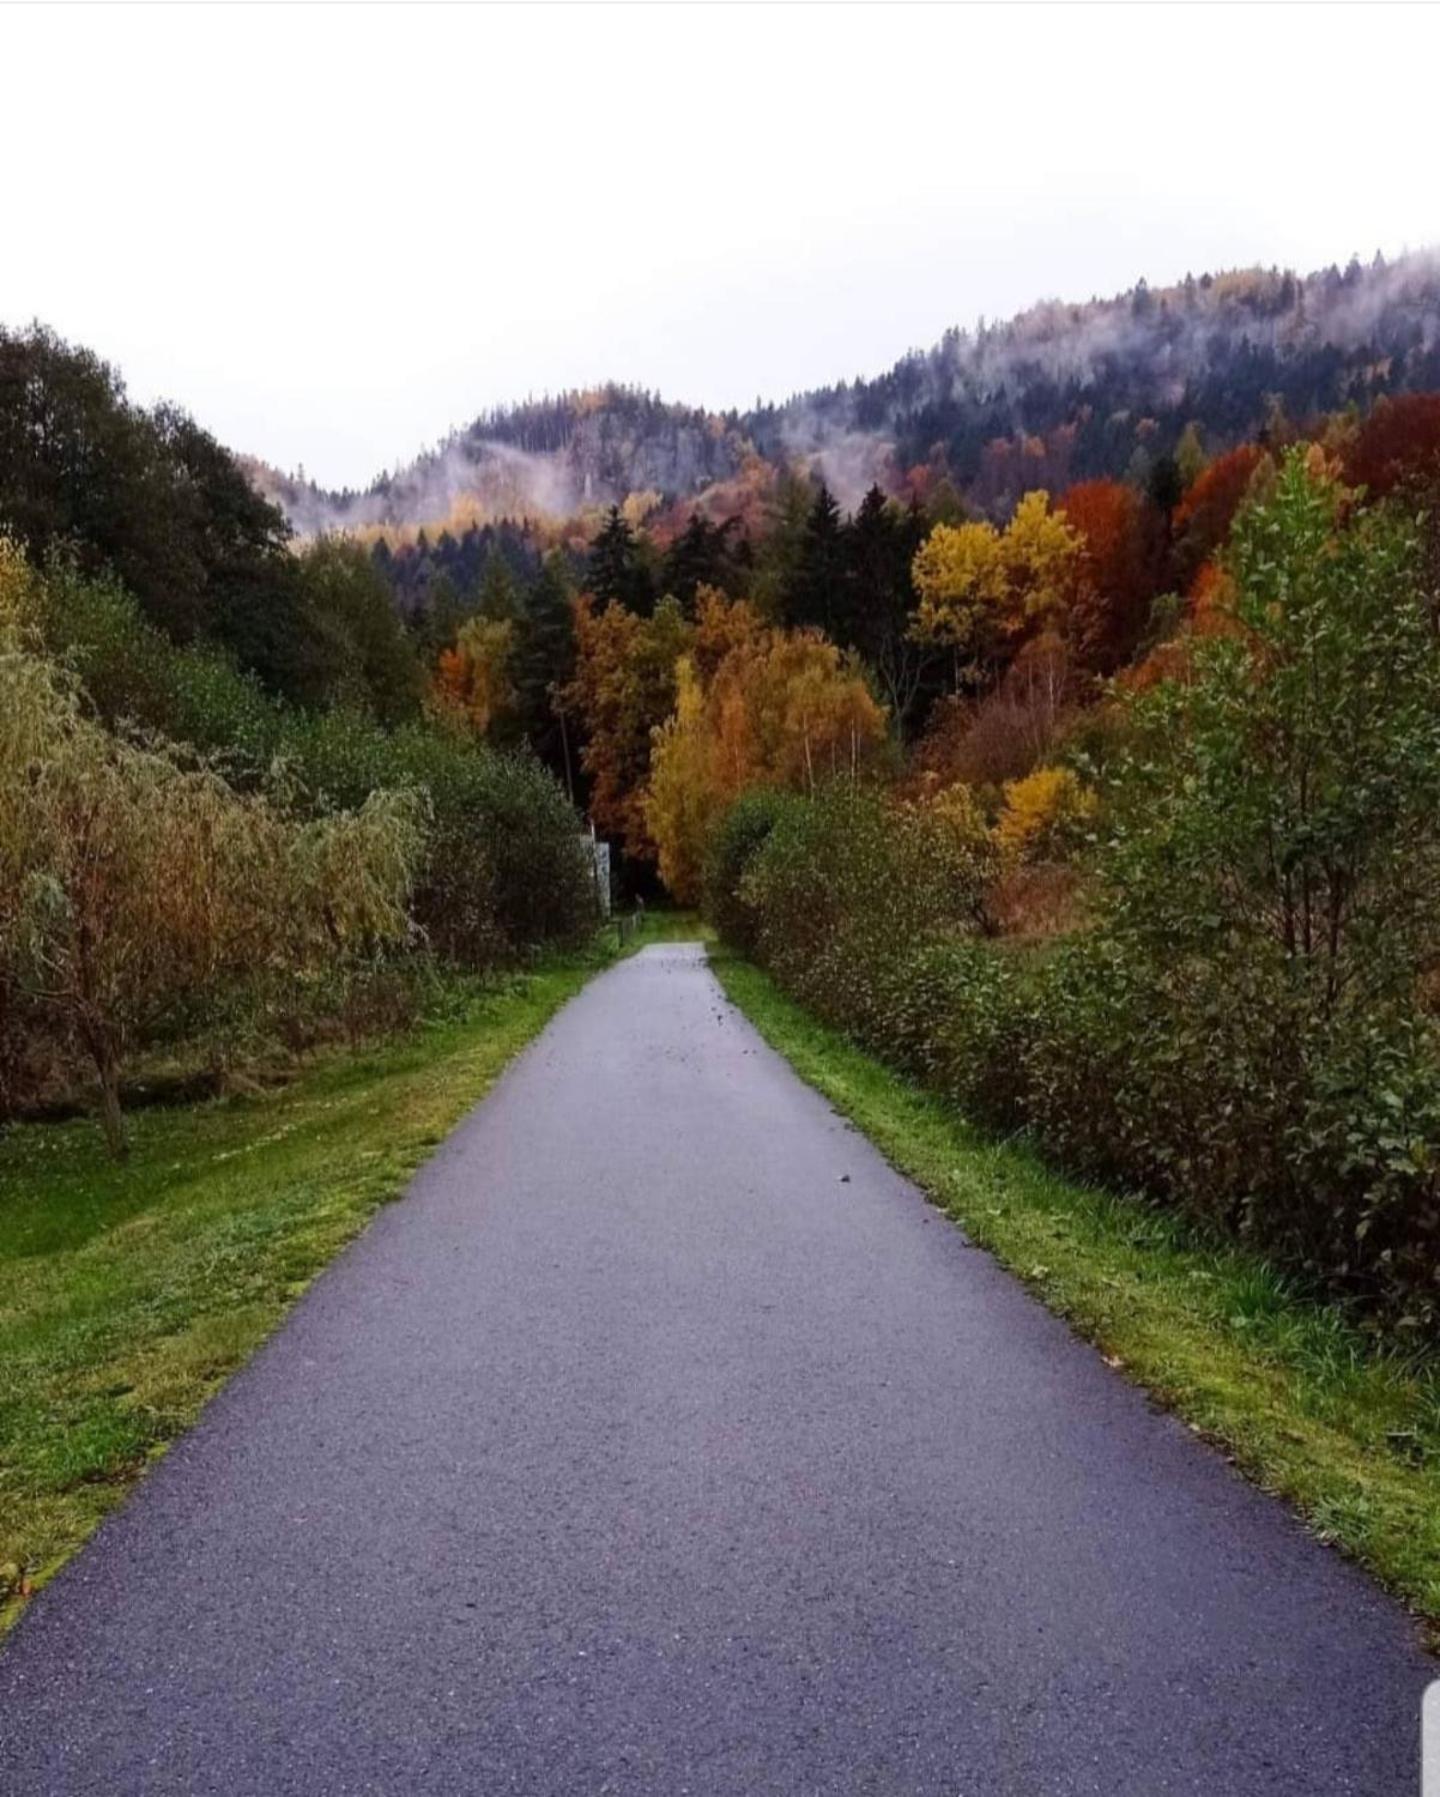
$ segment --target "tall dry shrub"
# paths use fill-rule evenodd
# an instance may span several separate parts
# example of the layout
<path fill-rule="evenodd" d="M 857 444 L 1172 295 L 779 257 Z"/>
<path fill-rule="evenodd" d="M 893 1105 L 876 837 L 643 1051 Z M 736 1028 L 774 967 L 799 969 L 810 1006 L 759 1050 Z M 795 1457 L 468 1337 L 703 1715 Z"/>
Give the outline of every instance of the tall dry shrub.
<path fill-rule="evenodd" d="M 11 1004 L 88 1058 L 99 1085 L 103 1129 L 113 1153 L 125 1152 L 120 1076 L 129 1051 L 171 1011 L 263 973 L 297 973 L 403 941 L 410 930 L 408 898 L 423 835 L 415 805 L 409 799 L 378 793 L 356 812 L 307 823 L 292 822 L 263 797 L 239 795 L 214 772 L 168 746 L 143 746 L 112 734 L 87 715 L 75 682 L 37 651 L 26 622 L 27 577 L 8 548 L 0 561 L 0 973 Z"/>

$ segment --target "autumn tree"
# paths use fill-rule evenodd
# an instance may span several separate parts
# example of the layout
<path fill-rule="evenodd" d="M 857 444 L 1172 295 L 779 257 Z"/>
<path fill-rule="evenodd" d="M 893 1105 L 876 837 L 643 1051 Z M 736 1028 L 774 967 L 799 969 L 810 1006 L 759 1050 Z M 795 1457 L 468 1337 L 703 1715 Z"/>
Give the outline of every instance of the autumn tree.
<path fill-rule="evenodd" d="M 1082 572 L 1066 622 L 1066 632 L 1080 665 L 1100 674 L 1110 674 L 1130 658 L 1142 637 L 1158 582 L 1161 544 L 1154 513 L 1132 486 L 1113 480 L 1095 480 L 1074 485 L 1062 496 L 1058 509 L 1082 538 Z"/>
<path fill-rule="evenodd" d="M 1027 642 L 991 691 L 978 695 L 954 695 L 940 702 L 913 755 L 913 771 L 920 790 L 939 788 L 958 782 L 996 798 L 1005 783 L 1023 777 L 1050 755 L 1077 716 L 1079 689 L 1069 644 L 1057 632 L 1047 631 Z"/>
<path fill-rule="evenodd" d="M 753 607 L 702 589 L 692 650 L 678 664 L 676 711 L 656 733 L 645 813 L 667 888 L 684 903 L 698 899 L 705 853 L 713 826 L 731 802 L 751 786 L 814 792 L 820 781 L 858 772 L 885 740 L 886 720 L 855 661 L 814 630 L 787 630 L 767 625 Z"/>
<path fill-rule="evenodd" d="M 674 599 L 663 599 L 648 618 L 614 603 L 601 608 L 593 595 L 585 593 L 577 600 L 574 613 L 576 656 L 574 672 L 560 698 L 567 717 L 574 718 L 585 738 L 581 761 L 591 779 L 590 814 L 599 832 L 619 839 L 626 854 L 637 861 L 654 861 L 655 848 L 645 815 L 645 790 L 649 779 L 652 732 L 670 716 L 676 700 L 676 664 L 691 645 L 692 632 Z"/>
<path fill-rule="evenodd" d="M 440 653 L 429 696 L 429 709 L 439 721 L 478 737 L 487 737 L 500 719 L 514 708 L 516 694 L 509 671 L 516 629 L 513 619 L 475 615 L 461 626 L 454 644 Z"/>
<path fill-rule="evenodd" d="M 1382 398 L 1360 427 L 1345 459 L 1345 478 L 1350 485 L 1363 487 L 1370 497 L 1385 496 L 1406 482 L 1435 480 L 1440 474 L 1440 394 L 1413 394 Z"/>
<path fill-rule="evenodd" d="M 1024 495 L 1003 532 L 987 521 L 936 526 L 916 553 L 913 573 L 919 600 L 914 629 L 918 639 L 950 647 L 958 669 L 980 677 L 1005 659 L 1019 640 L 1059 623 L 1073 599 L 1083 568 L 1083 543 L 1079 532 L 1050 507 L 1049 495 L 1037 490 Z"/>
<path fill-rule="evenodd" d="M 1022 779 L 1005 784 L 1002 809 L 995 829 L 996 841 L 1002 856 L 1011 863 L 1064 856 L 1081 842 L 1098 809 L 1097 795 L 1069 768 L 1041 765 Z"/>
<path fill-rule="evenodd" d="M 1188 585 L 1201 565 L 1225 543 L 1236 514 L 1262 469 L 1271 466 L 1263 448 L 1255 444 L 1244 444 L 1213 461 L 1184 494 L 1171 518 L 1176 570 L 1182 587 Z"/>

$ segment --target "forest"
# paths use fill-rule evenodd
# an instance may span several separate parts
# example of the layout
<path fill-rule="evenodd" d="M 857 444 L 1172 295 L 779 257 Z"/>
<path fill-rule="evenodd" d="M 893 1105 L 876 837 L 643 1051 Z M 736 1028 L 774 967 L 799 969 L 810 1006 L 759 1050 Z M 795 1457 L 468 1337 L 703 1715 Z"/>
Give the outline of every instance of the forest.
<path fill-rule="evenodd" d="M 949 329 L 931 348 L 910 351 L 885 372 L 735 412 L 708 412 L 613 383 L 490 411 L 359 491 L 329 492 L 299 470 L 289 475 L 252 459 L 246 471 L 302 533 L 493 522 L 502 517 L 533 516 L 559 523 L 621 504 L 635 522 L 680 503 L 714 522 L 760 523 L 785 472 L 793 468 L 827 484 L 849 511 L 875 483 L 890 497 L 942 505 L 948 493 L 998 523 L 1027 491 L 1113 477 L 1141 487 L 1173 457 L 1210 456 L 1334 413 L 1366 414 L 1380 398 L 1440 390 L 1440 272 L 1432 252 L 1299 274 L 1281 269 L 1236 269 L 1074 304 L 1050 299 L 1011 319 Z"/>
<path fill-rule="evenodd" d="M 1418 1340 L 1439 1323 L 1440 1072 L 1435 895 L 1440 889 L 1440 395 L 1309 382 L 1232 411 L 1232 441 L 1178 408 L 1127 461 L 1022 453 L 1023 491 L 957 456 L 932 478 L 838 496 L 813 457 L 738 460 L 726 507 L 662 490 L 569 514 L 453 515 L 299 537 L 241 464 L 182 412 L 135 406 L 108 365 L 39 327 L 0 340 L 0 1118 L 34 1115 L 92 1083 L 111 1146 L 123 1153 L 126 1080 L 176 1057 L 220 1086 L 258 1053 L 403 1021 L 436 969 L 493 970 L 586 935 L 596 910 L 581 817 L 620 851 L 619 893 L 702 905 L 719 932 L 816 1011 L 993 1130 L 1023 1133 L 1059 1165 L 1169 1207 Z M 1384 288 L 1388 331 L 1411 288 L 1375 270 L 1290 286 L 1202 284 L 1128 309 L 1213 322 L 1228 307 L 1275 319 Z M 518 455 L 550 451 L 569 428 L 560 406 L 512 444 Z M 1048 388 L 1010 394 L 1044 437 Z M 1000 352 L 988 339 L 944 352 L 968 366 Z M 1005 337 L 1013 369 L 1035 330 Z M 1405 383 L 1429 368 L 1417 335 Z M 1093 337 L 1114 306 L 1078 321 Z M 848 393 L 862 422 L 879 400 Z"/>

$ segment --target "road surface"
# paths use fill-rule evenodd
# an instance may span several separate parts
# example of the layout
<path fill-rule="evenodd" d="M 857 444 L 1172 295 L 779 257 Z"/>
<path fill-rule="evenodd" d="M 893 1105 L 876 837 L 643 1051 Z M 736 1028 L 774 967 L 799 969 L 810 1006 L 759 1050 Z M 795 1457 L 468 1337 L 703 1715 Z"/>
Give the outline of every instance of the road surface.
<path fill-rule="evenodd" d="M 757 1797 L 1039 1797 L 1051 1793 L 1409 1797 L 1417 1788 L 1419 1698 L 1433 1668 L 1401 1610 L 1126 1383 L 933 1210 L 769 1050 L 724 999 L 696 947 L 653 947 L 602 975 L 558 1016 L 393 1206 L 318 1281 L 280 1332 L 71 1566 L 39 1596 L 0 1659 L 0 1791 L 6 1797 L 228 1796 Z"/>

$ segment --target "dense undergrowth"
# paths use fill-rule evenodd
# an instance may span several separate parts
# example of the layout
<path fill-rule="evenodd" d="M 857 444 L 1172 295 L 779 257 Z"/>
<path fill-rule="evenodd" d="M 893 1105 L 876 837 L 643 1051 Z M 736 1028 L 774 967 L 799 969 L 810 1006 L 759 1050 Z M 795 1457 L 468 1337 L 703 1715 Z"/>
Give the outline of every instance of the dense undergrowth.
<path fill-rule="evenodd" d="M 545 947 L 582 941 L 596 920 L 594 878 L 574 811 L 536 761 L 499 753 L 419 719 L 390 726 L 352 705 L 298 710 L 272 698 L 216 650 L 175 644 L 145 620 L 123 589 L 60 562 L 43 571 L 0 544 L 0 1121 L 63 1105 L 93 1083 L 112 1152 L 124 1150 L 123 1102 L 147 1067 L 221 1087 L 326 1039 L 379 1034 L 413 1019 L 447 968 L 483 970 L 520 963 Z"/>
<path fill-rule="evenodd" d="M 1431 993 L 1440 888 L 1440 650 L 1422 533 L 1403 509 L 1351 510 L 1343 490 L 1296 454 L 1271 497 L 1242 516 L 1225 567 L 1234 591 L 1224 630 L 1192 647 L 1183 676 L 1141 694 L 1114 730 L 1084 854 L 1091 918 L 1065 935 L 1025 944 L 986 933 L 987 868 L 970 818 L 848 782 L 813 797 L 751 794 L 728 814 L 711 844 L 707 906 L 722 935 L 760 960 L 788 992 L 992 1129 L 1024 1132 L 1057 1164 L 1170 1208 L 1263 1251 L 1278 1268 L 1342 1296 L 1376 1327 L 1433 1341 L 1440 1312 L 1440 1051 Z"/>

